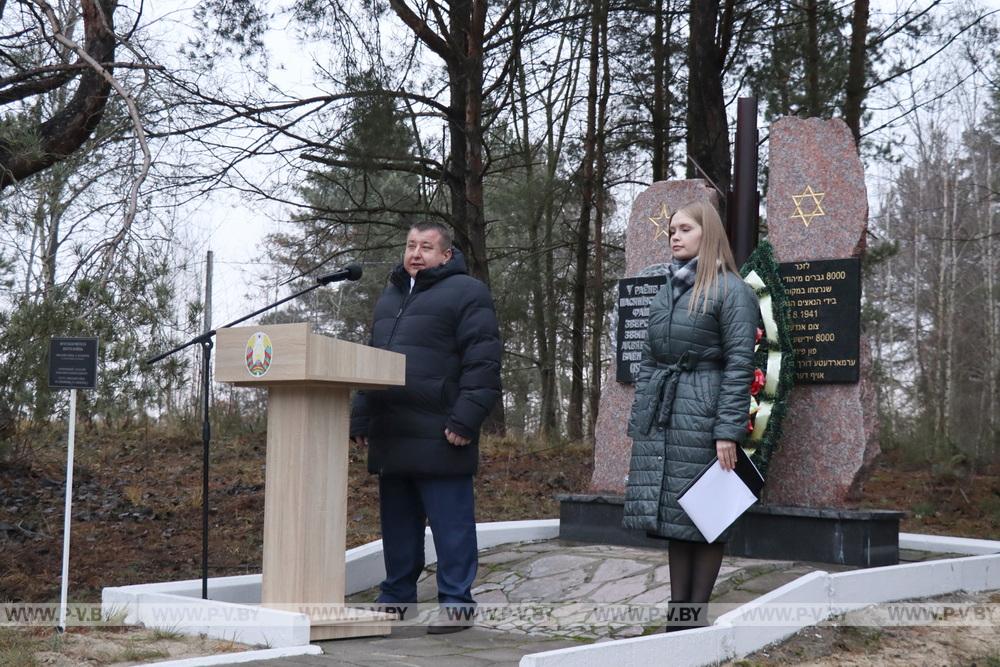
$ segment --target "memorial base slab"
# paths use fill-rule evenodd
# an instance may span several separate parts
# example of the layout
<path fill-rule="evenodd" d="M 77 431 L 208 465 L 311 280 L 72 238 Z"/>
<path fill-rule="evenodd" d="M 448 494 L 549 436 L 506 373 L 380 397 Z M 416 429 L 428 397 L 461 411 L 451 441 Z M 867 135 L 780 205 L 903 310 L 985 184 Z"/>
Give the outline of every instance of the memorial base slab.
<path fill-rule="evenodd" d="M 758 506 L 752 508 L 736 522 L 726 549 L 728 555 L 752 558 L 796 560 L 844 565 L 866 568 L 897 564 L 899 560 L 899 523 L 906 513 L 897 511 L 769 506 Z M 624 497 L 605 494 L 569 494 L 560 496 L 560 539 L 633 546 L 666 547 L 668 541 L 648 536 L 644 532 L 622 529 Z"/>

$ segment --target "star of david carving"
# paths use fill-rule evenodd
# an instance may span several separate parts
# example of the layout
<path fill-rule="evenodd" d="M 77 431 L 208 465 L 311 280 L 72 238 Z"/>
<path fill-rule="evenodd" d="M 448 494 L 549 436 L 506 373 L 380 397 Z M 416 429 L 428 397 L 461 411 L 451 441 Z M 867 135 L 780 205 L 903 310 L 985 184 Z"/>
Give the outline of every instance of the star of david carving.
<path fill-rule="evenodd" d="M 669 238 L 669 227 L 670 213 L 665 203 L 661 203 L 661 208 L 658 215 L 650 217 L 648 219 L 656 229 L 653 241 L 655 241 L 662 236 Z"/>
<path fill-rule="evenodd" d="M 807 229 L 814 218 L 826 215 L 822 207 L 822 203 L 825 193 L 819 192 L 815 192 L 809 184 L 807 186 L 801 195 L 792 195 L 796 210 L 796 213 L 790 217 L 793 219 L 801 219 Z M 803 202 L 808 199 L 812 199 L 812 210 L 808 212 L 804 211 L 802 206 Z"/>

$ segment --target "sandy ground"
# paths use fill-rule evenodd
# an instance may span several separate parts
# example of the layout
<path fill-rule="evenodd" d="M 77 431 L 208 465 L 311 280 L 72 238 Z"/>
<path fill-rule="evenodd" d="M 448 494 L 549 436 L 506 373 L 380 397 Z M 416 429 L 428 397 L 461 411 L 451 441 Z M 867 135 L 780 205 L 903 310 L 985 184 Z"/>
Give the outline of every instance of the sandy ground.
<path fill-rule="evenodd" d="M 109 630 L 93 629 L 71 631 L 64 635 L 57 635 L 53 629 L 2 628 L 0 632 L 0 667 L 96 667 L 123 667 L 170 659 L 178 659 L 249 650 L 253 647 L 226 641 L 185 636 L 174 633 L 135 628 Z"/>
<path fill-rule="evenodd" d="M 874 627 L 851 625 L 851 616 L 841 617 L 801 631 L 783 643 L 768 647 L 741 660 L 726 664 L 742 667 L 784 665 L 819 667 L 926 666 L 1000 667 L 1000 605 L 1000 590 L 976 594 L 959 593 L 921 601 L 942 603 L 946 608 L 949 603 L 982 605 L 992 611 L 993 625 L 962 624 L 943 616 L 931 624 L 918 626 Z"/>

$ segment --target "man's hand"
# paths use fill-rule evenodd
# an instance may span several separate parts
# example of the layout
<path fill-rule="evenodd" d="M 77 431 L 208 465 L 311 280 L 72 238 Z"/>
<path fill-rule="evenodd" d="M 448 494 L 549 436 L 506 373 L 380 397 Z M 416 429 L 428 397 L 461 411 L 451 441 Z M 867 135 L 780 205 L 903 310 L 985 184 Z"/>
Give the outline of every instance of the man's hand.
<path fill-rule="evenodd" d="M 464 437 L 452 432 L 448 429 L 445 429 L 444 433 L 449 443 L 456 446 L 464 446 L 468 445 L 472 440 Z"/>
<path fill-rule="evenodd" d="M 731 440 L 721 440 L 716 440 L 717 456 L 722 469 L 726 471 L 730 471 L 734 469 L 736 464 L 736 443 Z"/>
<path fill-rule="evenodd" d="M 363 435 L 359 435 L 351 438 L 352 441 L 356 444 L 367 447 L 368 445 L 368 437 Z"/>

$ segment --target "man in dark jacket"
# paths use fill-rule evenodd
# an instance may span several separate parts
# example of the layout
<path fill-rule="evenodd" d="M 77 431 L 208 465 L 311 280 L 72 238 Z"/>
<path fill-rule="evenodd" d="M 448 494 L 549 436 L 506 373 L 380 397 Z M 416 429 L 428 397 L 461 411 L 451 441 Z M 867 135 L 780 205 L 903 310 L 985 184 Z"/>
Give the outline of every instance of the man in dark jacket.
<path fill-rule="evenodd" d="M 417 602 L 416 584 L 424 565 L 424 530 L 429 521 L 438 558 L 437 582 L 439 604 L 470 609 L 474 603 L 470 590 L 477 571 L 478 557 L 474 511 L 473 478 L 478 466 L 478 430 L 499 397 L 501 348 L 494 306 L 487 285 L 468 275 L 463 255 L 453 247 L 449 229 L 437 223 L 415 223 L 409 231 L 403 262 L 392 271 L 389 283 L 375 306 L 370 345 L 406 355 L 406 386 L 357 393 L 352 409 L 351 438 L 368 446 L 368 470 L 379 476 L 381 526 L 386 573 L 377 602 L 387 604 Z M 427 632 L 438 633 L 460 630 L 472 623 L 432 623 Z"/>

